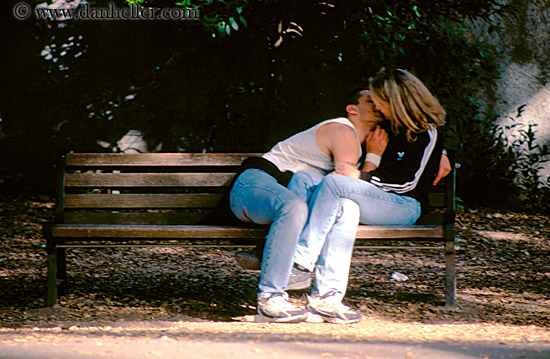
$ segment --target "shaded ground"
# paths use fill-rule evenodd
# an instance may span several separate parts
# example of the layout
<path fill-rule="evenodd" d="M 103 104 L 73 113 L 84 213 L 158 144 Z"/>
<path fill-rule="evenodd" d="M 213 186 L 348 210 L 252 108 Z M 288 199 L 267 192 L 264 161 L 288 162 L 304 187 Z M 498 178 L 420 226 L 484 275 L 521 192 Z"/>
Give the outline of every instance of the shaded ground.
<path fill-rule="evenodd" d="M 272 326 L 247 323 L 255 311 L 255 294 L 259 273 L 242 270 L 233 260 L 234 249 L 212 248 L 71 249 L 68 253 L 68 270 L 71 281 L 71 294 L 64 296 L 54 308 L 44 308 L 46 265 L 45 251 L 42 247 L 41 225 L 53 218 L 53 203 L 35 198 L 2 197 L 1 201 L 0 235 L 0 336 L 25 335 L 31 340 L 35 334 L 47 335 L 51 331 L 61 331 L 66 334 L 97 335 L 94 330 L 105 333 L 114 328 L 126 333 L 125 325 L 141 325 L 142 334 L 159 323 L 178 332 L 182 323 L 212 326 L 218 325 L 220 329 L 208 329 L 210 333 L 233 335 L 237 324 L 244 332 L 270 333 L 287 330 Z M 334 341 L 349 335 L 356 340 L 361 336 L 372 334 L 371 339 L 383 340 L 385 335 L 397 340 L 444 340 L 456 335 L 456 340 L 481 340 L 485 342 L 530 343 L 550 347 L 550 216 L 496 212 L 481 210 L 467 210 L 458 214 L 457 307 L 452 309 L 443 308 L 444 260 L 440 251 L 402 251 L 357 249 L 354 255 L 346 303 L 361 310 L 366 316 L 364 323 L 356 326 L 334 326 L 307 324 L 292 327 L 292 331 L 310 333 L 329 330 Z M 402 283 L 390 279 L 396 271 L 410 278 Z M 303 293 L 292 293 L 291 300 L 297 303 L 304 303 Z M 368 330 L 373 325 L 378 326 L 375 333 Z"/>

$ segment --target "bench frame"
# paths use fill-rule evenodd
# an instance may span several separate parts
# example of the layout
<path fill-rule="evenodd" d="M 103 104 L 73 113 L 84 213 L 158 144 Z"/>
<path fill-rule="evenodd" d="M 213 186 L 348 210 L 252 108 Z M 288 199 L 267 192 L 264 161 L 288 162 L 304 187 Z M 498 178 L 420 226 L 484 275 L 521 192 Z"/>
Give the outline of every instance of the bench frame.
<path fill-rule="evenodd" d="M 207 213 L 209 208 L 215 205 L 221 196 L 221 189 L 227 188 L 235 170 L 245 158 L 260 155 L 248 153 L 214 154 L 179 153 L 129 154 L 97 153 L 61 155 L 58 162 L 58 176 L 55 223 L 44 227 L 47 255 L 47 283 L 46 306 L 54 306 L 59 295 L 67 294 L 67 283 L 66 248 L 112 247 L 181 246 L 238 246 L 252 245 L 264 239 L 268 226 L 225 226 L 196 224 L 196 218 L 189 223 L 172 223 L 173 219 L 178 217 L 169 212 L 174 208 L 189 210 L 190 214 Z M 439 206 L 433 218 L 427 216 L 426 223 L 409 226 L 374 226 L 360 225 L 357 232 L 356 247 L 362 247 L 364 241 L 381 243 L 398 241 L 436 243 L 440 246 L 371 246 L 367 248 L 422 249 L 443 249 L 445 257 L 445 304 L 452 307 L 455 303 L 456 280 L 455 275 L 455 179 L 454 152 L 449 152 L 452 171 L 437 187 Z M 159 191 L 163 193 L 123 193 L 134 188 Z M 193 193 L 194 189 L 203 187 L 215 193 Z M 120 217 L 119 208 L 129 211 L 129 217 Z M 143 218 L 156 221 L 160 218 L 158 223 L 139 223 Z M 92 211 L 84 216 L 74 215 L 79 210 Z M 138 172 L 126 173 L 128 169 L 139 168 Z M 101 223 L 116 218 L 114 223 Z M 135 207 L 139 207 L 138 213 L 133 213 Z M 168 172 L 156 173 L 167 168 Z M 75 189 L 81 193 L 70 193 Z"/>

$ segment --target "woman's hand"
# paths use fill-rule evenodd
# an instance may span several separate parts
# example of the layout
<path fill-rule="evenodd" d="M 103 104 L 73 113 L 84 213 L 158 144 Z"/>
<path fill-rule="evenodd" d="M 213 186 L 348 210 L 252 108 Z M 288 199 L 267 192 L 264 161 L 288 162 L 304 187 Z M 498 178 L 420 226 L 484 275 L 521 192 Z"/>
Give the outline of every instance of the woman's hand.
<path fill-rule="evenodd" d="M 387 146 L 389 139 L 387 132 L 383 129 L 378 126 L 373 131 L 369 133 L 366 139 L 366 147 L 367 153 L 373 153 L 382 156 Z"/>
<path fill-rule="evenodd" d="M 451 167 L 449 159 L 446 154 L 442 154 L 439 169 L 437 175 L 433 183 L 434 186 L 438 184 L 441 179 L 448 175 L 451 171 Z"/>

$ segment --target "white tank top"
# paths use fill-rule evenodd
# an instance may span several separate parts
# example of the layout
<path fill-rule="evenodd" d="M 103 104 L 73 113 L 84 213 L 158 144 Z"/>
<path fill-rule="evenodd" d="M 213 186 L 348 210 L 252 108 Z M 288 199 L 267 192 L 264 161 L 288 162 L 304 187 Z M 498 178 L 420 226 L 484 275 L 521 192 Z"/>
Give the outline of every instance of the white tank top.
<path fill-rule="evenodd" d="M 276 144 L 269 152 L 265 153 L 262 157 L 268 160 L 277 166 L 281 172 L 288 171 L 296 172 L 302 170 L 307 170 L 316 172 L 324 175 L 334 169 L 334 164 L 332 158 L 321 150 L 318 145 L 316 135 L 319 128 L 330 123 L 339 123 L 347 126 L 353 129 L 355 133 L 359 149 L 359 156 L 357 162 L 361 156 L 361 147 L 357 132 L 353 124 L 346 118 L 341 117 L 324 121 L 302 132 L 300 132 Z"/>

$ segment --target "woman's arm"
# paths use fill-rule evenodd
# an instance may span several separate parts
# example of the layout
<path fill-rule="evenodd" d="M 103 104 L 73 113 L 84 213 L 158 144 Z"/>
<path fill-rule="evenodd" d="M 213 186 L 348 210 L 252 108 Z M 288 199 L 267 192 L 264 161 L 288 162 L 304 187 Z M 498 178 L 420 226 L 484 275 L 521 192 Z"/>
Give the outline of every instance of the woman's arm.
<path fill-rule="evenodd" d="M 424 174 L 429 175 L 433 170 L 433 176 L 429 183 L 432 184 L 440 159 L 442 148 L 442 138 L 435 129 L 419 134 L 414 142 L 407 141 L 404 134 L 394 136 L 390 139 L 390 143 L 379 168 L 364 175 L 363 179 L 368 180 L 386 190 L 398 193 L 405 193 L 414 189 L 418 184 L 421 178 Z M 434 166 L 432 158 L 437 155 L 437 164 Z"/>

